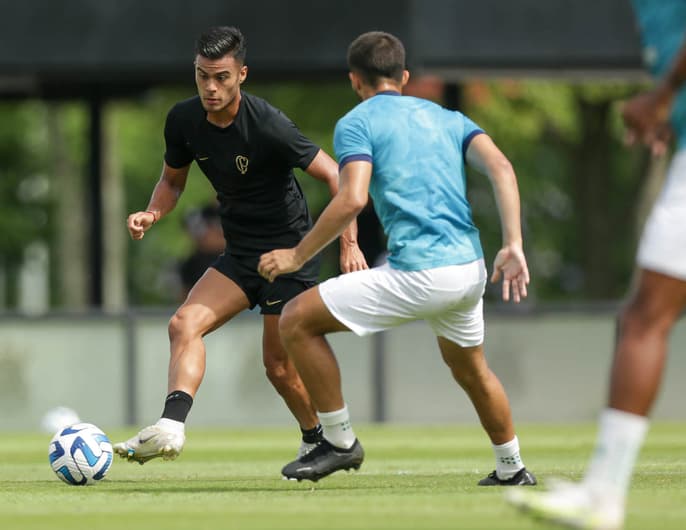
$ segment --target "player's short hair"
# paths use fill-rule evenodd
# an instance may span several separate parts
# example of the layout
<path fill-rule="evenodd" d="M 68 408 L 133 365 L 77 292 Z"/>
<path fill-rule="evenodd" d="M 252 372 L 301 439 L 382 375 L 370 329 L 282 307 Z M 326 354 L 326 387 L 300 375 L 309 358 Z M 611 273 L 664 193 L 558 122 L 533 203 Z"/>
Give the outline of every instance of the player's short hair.
<path fill-rule="evenodd" d="M 196 41 L 195 50 L 196 54 L 209 59 L 219 59 L 227 55 L 234 57 L 238 62 L 243 63 L 245 59 L 247 48 L 247 40 L 240 30 L 236 27 L 230 26 L 218 26 L 210 28 L 201 34 Z"/>
<path fill-rule="evenodd" d="M 351 43 L 348 49 L 347 60 L 350 70 L 362 76 L 365 82 L 373 86 L 382 78 L 391 78 L 398 82 L 402 81 L 403 72 L 405 68 L 405 50 L 401 41 L 393 35 L 380 31 L 372 31 L 360 35 Z"/>

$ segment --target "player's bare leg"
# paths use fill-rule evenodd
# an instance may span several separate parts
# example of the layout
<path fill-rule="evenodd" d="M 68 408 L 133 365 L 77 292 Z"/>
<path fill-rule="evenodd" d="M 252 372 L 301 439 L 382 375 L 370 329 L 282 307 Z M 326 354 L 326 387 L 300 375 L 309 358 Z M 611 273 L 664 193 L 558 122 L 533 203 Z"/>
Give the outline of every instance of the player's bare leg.
<path fill-rule="evenodd" d="M 515 435 L 508 398 L 499 380 L 487 365 L 482 346 L 462 347 L 442 337 L 438 337 L 438 344 L 444 360 L 449 367 L 455 380 L 466 392 L 473 404 L 484 428 L 493 444 L 500 445 L 513 439 Z"/>
<path fill-rule="evenodd" d="M 318 288 L 313 288 L 301 294 L 286 305 L 280 320 L 280 332 L 282 341 L 297 369 L 318 411 L 324 432 L 324 440 L 310 453 L 286 465 L 281 472 L 285 478 L 296 480 L 306 479 L 316 481 L 338 470 L 359 469 L 364 457 L 364 452 L 351 427 L 341 388 L 340 370 L 334 354 L 324 335 L 331 332 L 349 330 L 334 318 L 321 300 Z"/>
<path fill-rule="evenodd" d="M 168 375 L 168 391 L 181 390 L 194 397 L 199 387 L 205 372 L 205 349 L 203 336 L 216 329 L 239 313 L 249 308 L 249 302 L 245 294 L 236 283 L 211 267 L 191 290 L 187 299 L 171 318 L 168 326 L 171 354 Z"/>
<path fill-rule="evenodd" d="M 316 444 L 321 438 L 321 430 L 315 410 L 308 393 L 295 367 L 282 344 L 279 334 L 279 315 L 264 315 L 263 326 L 263 361 L 267 377 L 277 391 L 281 395 L 289 409 L 298 422 L 303 434 L 303 439 L 297 456 L 302 456 L 314 448 Z"/>
<path fill-rule="evenodd" d="M 609 404 L 611 408 L 647 417 L 654 402 L 661 380 L 667 355 L 669 333 L 686 306 L 686 282 L 655 272 L 642 270 L 639 275 L 637 288 L 620 316 L 619 333 L 611 375 Z"/>
<path fill-rule="evenodd" d="M 444 360 L 449 367 L 455 380 L 466 392 L 473 404 L 482 424 L 492 443 L 496 457 L 496 470 L 478 484 L 482 485 L 536 485 L 536 479 L 524 466 L 519 453 L 518 441 L 515 435 L 508 398 L 499 380 L 487 365 L 482 346 L 463 347 L 443 337 L 438 337 L 438 344 Z"/>
<path fill-rule="evenodd" d="M 168 395 L 165 410 L 177 403 L 170 403 L 170 399 L 175 399 L 181 394 L 187 403 L 179 402 L 178 406 L 185 407 L 180 417 L 174 418 L 163 417 L 155 424 L 143 429 L 134 437 L 124 442 L 115 444 L 114 449 L 117 454 L 132 461 L 136 461 L 142 464 L 153 458 L 174 459 L 179 455 L 185 442 L 184 421 L 193 399 L 201 383 L 205 370 L 205 350 L 203 336 L 220 326 L 238 313 L 249 307 L 248 299 L 236 283 L 214 269 L 210 268 L 196 284 L 189 294 L 187 299 L 171 318 L 168 326 L 171 352 L 168 374 Z"/>

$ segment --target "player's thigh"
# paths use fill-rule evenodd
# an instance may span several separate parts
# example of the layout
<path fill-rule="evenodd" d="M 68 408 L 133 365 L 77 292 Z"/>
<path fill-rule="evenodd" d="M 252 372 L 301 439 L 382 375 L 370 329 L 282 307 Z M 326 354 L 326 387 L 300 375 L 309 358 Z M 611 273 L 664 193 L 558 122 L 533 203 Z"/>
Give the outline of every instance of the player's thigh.
<path fill-rule="evenodd" d="M 667 330 L 678 319 L 686 307 L 686 281 L 650 270 L 640 269 L 637 283 L 623 312 L 633 317 L 632 321 L 647 327 L 657 326 Z"/>
<path fill-rule="evenodd" d="M 315 286 L 298 295 L 286 304 L 280 319 L 280 334 L 292 333 L 296 331 L 309 335 L 322 335 L 333 332 L 350 330 L 334 316 L 323 301 L 319 290 L 319 286 Z"/>
<path fill-rule="evenodd" d="M 462 346 L 444 337 L 438 336 L 437 340 L 440 352 L 447 365 L 457 374 L 477 374 L 483 372 L 487 367 L 482 344 L 471 346 Z"/>
<path fill-rule="evenodd" d="M 175 317 L 181 320 L 183 325 L 188 326 L 203 335 L 214 330 L 250 306 L 249 300 L 243 290 L 231 279 L 213 268 L 209 268 L 197 282 L 191 290 L 186 300 L 176 312 Z"/>
<path fill-rule="evenodd" d="M 288 363 L 288 354 L 282 343 L 279 331 L 279 324 L 280 314 L 265 314 L 263 317 L 263 331 L 262 340 L 263 362 L 265 366 L 270 366 L 276 363 Z"/>

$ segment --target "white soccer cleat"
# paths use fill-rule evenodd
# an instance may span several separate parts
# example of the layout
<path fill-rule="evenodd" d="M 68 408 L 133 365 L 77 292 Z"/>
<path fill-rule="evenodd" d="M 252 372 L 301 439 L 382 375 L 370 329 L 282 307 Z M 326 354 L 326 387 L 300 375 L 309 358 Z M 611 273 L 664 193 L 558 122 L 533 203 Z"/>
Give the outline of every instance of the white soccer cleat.
<path fill-rule="evenodd" d="M 624 508 L 623 503 L 610 500 L 601 495 L 595 495 L 586 487 L 582 484 L 563 482 L 557 482 L 547 492 L 533 491 L 527 488 L 512 488 L 505 492 L 505 498 L 509 503 L 526 512 L 538 518 L 572 528 L 587 530 L 622 530 L 624 520 Z"/>
<path fill-rule="evenodd" d="M 310 452 L 317 446 L 317 443 L 308 443 L 304 441 L 302 441 L 297 453 L 296 458 L 296 460 L 298 460 L 309 453 Z"/>
<path fill-rule="evenodd" d="M 158 424 L 155 424 L 144 428 L 135 436 L 124 442 L 118 443 L 113 446 L 114 452 L 121 457 L 131 461 L 135 461 L 142 464 L 154 458 L 161 457 L 165 460 L 173 460 L 182 452 L 185 440 L 185 435 L 183 431 L 169 430 Z"/>

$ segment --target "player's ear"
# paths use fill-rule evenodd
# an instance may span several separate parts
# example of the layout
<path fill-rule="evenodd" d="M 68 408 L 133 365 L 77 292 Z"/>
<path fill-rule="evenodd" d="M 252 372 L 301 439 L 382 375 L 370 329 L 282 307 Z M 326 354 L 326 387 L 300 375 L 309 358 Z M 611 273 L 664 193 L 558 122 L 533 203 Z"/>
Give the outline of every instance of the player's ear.
<path fill-rule="evenodd" d="M 247 77 L 248 72 L 248 68 L 247 65 L 244 65 L 240 68 L 239 73 L 239 83 L 243 83 Z"/>
<path fill-rule="evenodd" d="M 410 78 L 410 74 L 408 70 L 403 70 L 402 78 L 401 82 L 401 86 L 404 87 L 408 82 Z"/>
<path fill-rule="evenodd" d="M 354 72 L 349 72 L 349 77 L 351 84 L 352 89 L 358 94 L 361 88 L 361 81 L 359 75 Z"/>

